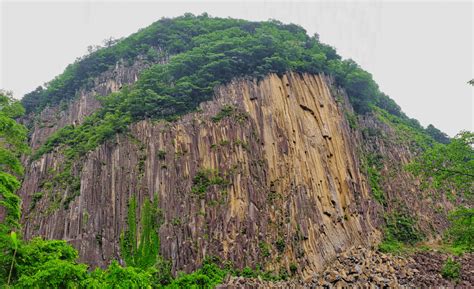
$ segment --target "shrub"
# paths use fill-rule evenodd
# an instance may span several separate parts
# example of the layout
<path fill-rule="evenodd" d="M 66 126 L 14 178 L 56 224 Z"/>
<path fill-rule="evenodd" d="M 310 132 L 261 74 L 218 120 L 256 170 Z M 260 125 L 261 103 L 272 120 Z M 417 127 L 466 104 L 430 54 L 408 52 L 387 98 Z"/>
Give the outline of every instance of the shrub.
<path fill-rule="evenodd" d="M 191 189 L 192 193 L 197 195 L 202 198 L 205 194 L 210 186 L 217 185 L 222 187 L 228 185 L 229 182 L 222 177 L 217 170 L 207 169 L 202 169 L 197 172 L 193 179 L 193 185 Z"/>
<path fill-rule="evenodd" d="M 452 280 L 457 280 L 460 278 L 461 264 L 458 262 L 450 258 L 448 258 L 446 262 L 444 264 L 441 270 L 441 274 L 444 278 Z"/>
<path fill-rule="evenodd" d="M 394 253 L 398 254 L 404 251 L 406 245 L 413 245 L 422 239 L 422 235 L 416 228 L 416 221 L 414 218 L 403 212 L 394 212 L 396 213 L 386 214 L 385 219 L 386 225 L 384 233 L 384 238 L 378 247 L 380 251 L 388 253 Z"/>
<path fill-rule="evenodd" d="M 460 207 L 449 214 L 449 218 L 451 225 L 446 232 L 446 236 L 448 240 L 456 250 L 456 251 L 461 252 L 467 251 L 468 252 L 474 252 L 474 208 L 470 208 Z"/>
<path fill-rule="evenodd" d="M 158 159 L 161 160 L 165 160 L 166 154 L 167 153 L 163 150 L 158 150 L 157 155 Z"/>
<path fill-rule="evenodd" d="M 417 221 L 412 217 L 405 213 L 396 212 L 396 213 L 389 214 L 385 217 L 386 225 L 386 237 L 403 243 L 412 245 L 421 240 L 422 236 L 415 227 Z"/>
<path fill-rule="evenodd" d="M 270 255 L 270 247 L 267 243 L 263 242 L 260 242 L 259 245 L 260 251 L 263 257 L 269 257 Z"/>
<path fill-rule="evenodd" d="M 285 239 L 282 238 L 278 239 L 275 243 L 277 250 L 281 253 L 283 253 L 285 249 L 286 245 L 284 240 Z"/>
<path fill-rule="evenodd" d="M 292 263 L 291 263 L 289 267 L 290 269 L 290 273 L 291 271 L 292 275 L 296 274 L 297 270 L 298 269 L 296 264 Z"/>

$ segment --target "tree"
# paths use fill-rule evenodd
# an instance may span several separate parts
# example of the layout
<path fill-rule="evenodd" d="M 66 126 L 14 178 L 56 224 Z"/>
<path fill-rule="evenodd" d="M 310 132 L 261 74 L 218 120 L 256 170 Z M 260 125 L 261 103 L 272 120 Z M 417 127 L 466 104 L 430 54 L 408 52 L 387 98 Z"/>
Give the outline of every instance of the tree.
<path fill-rule="evenodd" d="M 27 152 L 28 148 L 26 144 L 27 134 L 26 128 L 22 125 L 17 123 L 14 119 L 24 114 L 24 110 L 20 103 L 11 96 L 11 93 L 0 90 L 0 203 L 1 209 L 5 211 L 3 220 L 1 220 L 0 229 L 1 232 L 8 232 L 19 228 L 20 208 L 20 198 L 14 193 L 20 186 L 18 179 L 23 173 L 23 168 L 19 159 L 21 154 Z"/>
<path fill-rule="evenodd" d="M 23 168 L 19 158 L 21 154 L 27 151 L 26 141 L 27 133 L 26 128 L 15 121 L 14 118 L 21 116 L 25 111 L 19 102 L 13 98 L 11 93 L 0 89 L 0 207 L 3 217 L 0 221 L 0 280 L 6 280 L 9 285 L 16 260 L 16 255 L 18 247 L 17 231 L 21 228 L 19 223 L 21 212 L 20 204 L 22 202 L 15 192 L 20 187 L 20 183 L 18 179 L 23 173 Z"/>
<path fill-rule="evenodd" d="M 461 207 L 449 213 L 449 220 L 451 224 L 450 228 L 447 230 L 446 235 L 451 242 L 453 246 L 459 250 L 463 251 L 474 252 L 474 208 L 469 208 Z"/>
<path fill-rule="evenodd" d="M 435 144 L 424 152 L 413 162 L 407 166 L 408 170 L 421 178 L 424 184 L 428 184 L 435 188 L 456 192 L 460 196 L 472 197 L 472 193 L 474 190 L 474 133 L 465 131 L 455 136 L 449 144 Z"/>

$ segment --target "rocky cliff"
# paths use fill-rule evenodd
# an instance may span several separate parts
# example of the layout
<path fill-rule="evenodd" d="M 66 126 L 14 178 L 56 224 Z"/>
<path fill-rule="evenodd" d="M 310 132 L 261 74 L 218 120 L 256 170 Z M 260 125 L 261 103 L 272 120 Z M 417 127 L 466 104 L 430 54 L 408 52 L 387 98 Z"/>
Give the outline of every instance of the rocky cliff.
<path fill-rule="evenodd" d="M 144 121 L 133 124 L 128 135 L 120 135 L 87 155 L 80 170 L 80 195 L 71 201 L 68 208 L 56 208 L 46 196 L 36 201 L 34 208 L 24 214 L 26 238 L 37 235 L 68 240 L 79 249 L 82 260 L 95 265 L 104 265 L 112 258 L 120 258 L 118 242 L 121 233 L 125 230 L 128 200 L 134 195 L 141 204 L 144 199 L 159 196 L 159 205 L 164 215 L 164 222 L 160 229 L 161 249 L 164 256 L 173 260 L 174 269 L 190 271 L 207 255 L 216 255 L 231 261 L 239 267 L 263 264 L 270 270 L 297 264 L 299 272 L 304 275 L 319 269 L 338 252 L 353 244 L 366 244 L 379 234 L 372 226 L 369 214 L 374 206 L 364 176 L 361 172 L 356 149 L 357 145 L 343 113 L 349 108 L 336 100 L 331 93 L 331 81 L 323 76 L 288 74 L 281 77 L 272 75 L 259 82 L 240 79 L 217 89 L 214 101 L 201 104 L 200 111 L 187 115 L 173 123 Z M 24 200 L 24 208 L 30 208 L 34 193 L 44 190 L 44 182 L 61 163 L 62 157 L 57 153 L 51 153 L 32 163 L 26 175 L 21 193 Z M 210 184 L 201 195 L 194 190 L 197 175 L 224 180 L 218 184 Z M 270 254 L 262 253 L 262 248 L 268 246 Z M 53 189 L 46 194 L 58 194 Z"/>
<path fill-rule="evenodd" d="M 172 260 L 174 270 L 190 271 L 196 268 L 206 256 L 217 256 L 238 268 L 261 266 L 268 270 L 286 269 L 306 278 L 321 270 L 338 254 L 356 245 L 368 246 L 381 239 L 382 212 L 399 208 L 392 205 L 381 206 L 373 197 L 362 161 L 367 153 L 384 155 L 382 162 L 383 189 L 390 204 L 401 201 L 408 210 L 415 210 L 422 220 L 433 217 L 437 202 L 444 208 L 445 204 L 438 200 L 422 201 L 416 197 L 413 180 L 400 168 L 412 158 L 412 149 L 406 143 L 394 141 L 398 133 L 372 115 L 359 120 L 359 128 L 352 128 L 346 117 L 353 114 L 344 92 L 336 88 L 330 78 L 320 75 L 288 73 L 282 76 L 272 74 L 261 80 L 236 79 L 227 85 L 216 88 L 214 100 L 201 104 L 198 110 L 172 122 L 146 120 L 131 125 L 128 133 L 119 135 L 91 152 L 73 165 L 74 176 L 80 180 L 80 190 L 76 197 L 63 187 L 52 185 L 50 181 L 61 169 L 64 158 L 58 149 L 29 164 L 20 194 L 23 200 L 23 217 L 25 238 L 39 236 L 67 240 L 79 250 L 81 260 L 94 266 L 103 266 L 113 259 L 122 259 L 119 243 L 120 237 L 127 229 L 128 204 L 133 196 L 138 201 L 137 216 L 141 214 L 141 205 L 147 199 L 158 202 L 164 218 L 159 230 L 162 256 Z M 124 73 L 118 72 L 111 79 L 107 76 L 92 91 L 84 92 L 61 113 L 59 107 L 43 111 L 41 120 L 52 119 L 50 127 L 36 126 L 32 133 L 31 146 L 35 149 L 51 133 L 65 124 L 78 122 L 99 106 L 93 95 L 118 90 L 122 84 L 133 82 L 139 70 L 132 67 Z M 382 133 L 373 135 L 363 133 L 365 127 Z M 442 217 L 438 226 L 444 226 Z"/>
<path fill-rule="evenodd" d="M 470 151 L 464 137 L 451 139 L 431 125 L 426 128 L 405 114 L 395 101 L 381 91 L 371 75 L 351 59 L 343 59 L 334 48 L 321 42 L 318 35 L 309 36 L 303 27 L 274 20 L 259 22 L 188 14 L 173 18 L 163 18 L 129 36 L 116 41 L 111 39 L 66 67 L 63 73 L 24 96 L 21 102 L 27 115 L 18 120 L 28 128 L 30 154 L 21 147 L 27 133 L 19 124 L 10 144 L 2 146 L 7 162 L 7 192 L 1 192 L 0 217 L 2 230 L 0 281 L 15 287 L 125 286 L 187 288 L 191 286 L 229 288 L 399 287 L 468 286 L 472 283 L 473 253 L 455 257 L 451 254 L 471 249 L 463 221 L 468 209 L 451 210 L 472 203 L 453 189 L 452 182 L 439 187 L 433 173 L 470 175 L 457 170 L 439 169 L 446 163 L 442 159 L 429 174 L 416 174 L 433 164 L 431 156 L 450 155 L 439 151 L 456 151 L 459 144 L 467 154 L 456 158 L 456 166 L 464 170 Z M 3 97 L 8 105 L 2 109 L 8 123 L 15 123 L 10 118 L 23 112 L 20 105 Z M 13 193 L 15 181 L 20 178 L 19 154 L 25 171 L 17 197 Z M 465 179 L 456 179 L 456 183 L 469 194 Z M 417 162 L 427 156 L 429 160 L 418 166 Z M 449 224 L 445 240 L 440 238 Z"/>
<path fill-rule="evenodd" d="M 146 68 L 155 63 L 149 61 L 143 57 L 138 57 L 137 60 L 130 64 L 120 61 L 112 68 L 93 79 L 93 83 L 89 89 L 83 88 L 78 91 L 76 96 L 73 100 L 63 102 L 59 105 L 47 107 L 38 114 L 31 113 L 28 117 L 22 119 L 22 122 L 31 128 L 30 141 L 30 145 L 32 149 L 36 149 L 41 146 L 51 134 L 67 125 L 77 125 L 83 122 L 84 118 L 96 111 L 100 107 L 100 103 L 96 96 L 105 96 L 137 81 L 139 74 Z M 157 59 L 156 63 L 161 64 L 168 62 L 169 56 L 163 53 L 162 57 Z M 154 48 L 158 51 L 161 50 Z"/>

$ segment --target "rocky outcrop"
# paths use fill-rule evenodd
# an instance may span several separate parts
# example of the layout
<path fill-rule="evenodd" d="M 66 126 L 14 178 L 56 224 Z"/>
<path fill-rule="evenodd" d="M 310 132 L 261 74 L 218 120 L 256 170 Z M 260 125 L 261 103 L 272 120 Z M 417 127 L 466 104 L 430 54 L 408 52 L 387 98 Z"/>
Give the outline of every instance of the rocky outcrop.
<path fill-rule="evenodd" d="M 375 115 L 367 115 L 359 118 L 359 134 L 362 153 L 361 158 L 369 156 L 378 160 L 380 167 L 377 169 L 380 175 L 380 185 L 385 201 L 384 213 L 405 212 L 416 220 L 417 229 L 422 233 L 425 238 L 438 238 L 440 233 L 448 226 L 447 213 L 454 208 L 453 203 L 448 200 L 445 194 L 429 188 L 423 188 L 418 180 L 404 168 L 411 161 L 420 150 L 413 138 L 389 124 L 381 120 Z M 378 219 L 373 221 L 379 228 L 383 223 L 382 214 L 371 214 Z M 379 209 L 382 210 L 382 204 Z"/>
<path fill-rule="evenodd" d="M 474 281 L 474 253 L 466 253 L 461 256 L 449 256 L 448 254 L 432 250 L 430 251 L 422 251 L 417 253 L 412 256 L 411 261 L 408 265 L 408 269 L 399 273 L 401 282 L 405 282 L 417 288 L 442 287 L 449 288 L 472 288 Z M 443 266 L 448 258 L 453 258 L 451 259 L 460 264 L 460 275 L 458 280 L 451 280 L 444 278 L 441 273 Z M 415 274 L 412 276 L 408 276 L 405 272 L 411 270 Z"/>
<path fill-rule="evenodd" d="M 37 115 L 31 114 L 28 118 L 23 120 L 24 123 L 32 125 L 30 140 L 30 145 L 32 149 L 36 149 L 43 144 L 50 135 L 61 128 L 67 125 L 78 125 L 89 115 L 96 111 L 100 107 L 100 103 L 96 96 L 104 96 L 121 89 L 124 85 L 128 85 L 135 82 L 142 71 L 154 63 L 149 61 L 143 57 L 138 57 L 138 60 L 129 65 L 123 62 L 119 62 L 112 68 L 95 78 L 89 88 L 84 88 L 78 91 L 76 96 L 72 101 L 62 103 L 57 106 L 48 107 L 43 110 Z M 165 63 L 170 59 L 163 53 L 159 55 L 165 55 L 156 62 L 160 63 Z"/>
<path fill-rule="evenodd" d="M 448 257 L 444 253 L 433 251 L 418 252 L 410 256 L 394 256 L 361 247 L 357 247 L 337 255 L 336 259 L 325 269 L 307 280 L 291 279 L 287 281 L 270 282 L 255 278 L 234 277 L 228 276 L 222 285 L 217 288 L 223 289 L 244 288 L 248 289 L 261 288 L 441 288 L 470 288 L 474 281 L 474 254 L 468 254 L 454 259 L 461 265 L 459 280 L 450 280 L 442 277 L 441 273 L 443 265 Z"/>
<path fill-rule="evenodd" d="M 370 213 L 376 211 L 375 202 L 371 199 L 365 177 L 361 171 L 357 152 L 358 142 L 343 115 L 350 107 L 335 100 L 331 80 L 323 76 L 290 74 L 282 76 L 271 75 L 259 82 L 241 79 L 216 89 L 215 100 L 201 104 L 199 111 L 186 115 L 173 123 L 144 121 L 132 125 L 128 134 L 120 135 L 90 153 L 74 167 L 80 182 L 80 194 L 65 207 L 56 201 L 66 199 L 67 192 L 54 188 L 44 193 L 45 183 L 54 171 L 61 167 L 63 157 L 59 152 L 53 152 L 32 163 L 27 172 L 21 193 L 24 207 L 24 231 L 26 239 L 38 235 L 50 238 L 65 239 L 79 249 L 80 259 L 94 266 L 103 266 L 114 258 L 120 259 L 119 244 L 120 235 L 126 228 L 127 203 L 133 195 L 140 203 L 157 196 L 165 220 L 160 229 L 161 251 L 164 257 L 171 259 L 175 270 L 191 271 L 199 265 L 205 256 L 218 256 L 238 267 L 262 265 L 266 270 L 288 270 L 296 266 L 296 274 L 308 278 L 321 269 L 339 253 L 355 245 L 366 246 L 381 235 L 372 225 Z M 211 180 L 205 185 L 199 181 L 199 176 Z M 41 191 L 45 194 L 33 201 L 34 194 Z"/>

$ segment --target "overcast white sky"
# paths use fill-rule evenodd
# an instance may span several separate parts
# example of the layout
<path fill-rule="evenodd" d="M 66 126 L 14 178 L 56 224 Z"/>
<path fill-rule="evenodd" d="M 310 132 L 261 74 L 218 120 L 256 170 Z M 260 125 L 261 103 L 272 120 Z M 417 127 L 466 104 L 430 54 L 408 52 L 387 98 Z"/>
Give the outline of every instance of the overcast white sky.
<path fill-rule="evenodd" d="M 473 78 L 473 49 L 474 43 L 473 22 L 474 6 L 472 1 L 450 2 L 382 2 L 324 2 L 222 1 L 216 2 L 194 1 L 153 2 L 71 1 L 54 2 L 34 1 L 25 2 L 1 0 L 0 88 L 12 90 L 18 98 L 61 73 L 67 65 L 86 53 L 88 45 L 101 43 L 103 39 L 110 37 L 119 38 L 130 34 L 163 17 L 173 17 L 188 12 L 199 14 L 206 12 L 213 16 L 241 18 L 251 20 L 277 19 L 286 23 L 295 23 L 304 27 L 310 35 L 317 32 L 322 41 L 335 47 L 344 58 L 352 58 L 373 75 L 382 90 L 395 100 L 409 116 L 417 119 L 425 126 L 431 123 L 452 136 L 461 130 L 473 130 L 474 125 L 473 114 L 473 87 L 466 82 Z"/>

